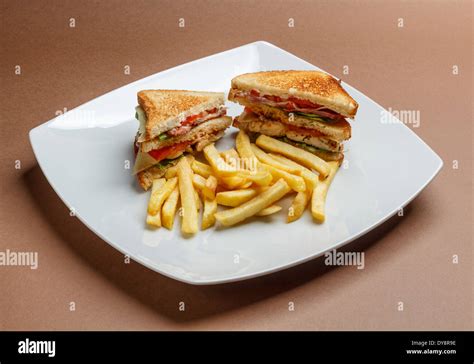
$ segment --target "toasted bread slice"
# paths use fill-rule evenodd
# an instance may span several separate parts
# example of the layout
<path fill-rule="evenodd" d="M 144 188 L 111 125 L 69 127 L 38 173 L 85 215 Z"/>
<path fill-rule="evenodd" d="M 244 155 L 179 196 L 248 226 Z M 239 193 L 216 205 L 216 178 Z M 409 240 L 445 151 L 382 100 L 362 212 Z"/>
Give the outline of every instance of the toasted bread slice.
<path fill-rule="evenodd" d="M 138 140 L 140 142 L 152 139 L 164 132 L 168 131 L 178 126 L 188 117 L 213 108 L 218 108 L 224 104 L 224 93 L 212 92 L 204 92 L 181 90 L 144 90 L 137 93 L 138 103 L 145 113 L 146 118 L 145 125 L 141 127 L 141 131 Z"/>
<path fill-rule="evenodd" d="M 140 143 L 140 150 L 143 152 L 148 152 L 154 149 L 158 149 L 180 143 L 190 141 L 196 142 L 205 137 L 209 134 L 219 131 L 224 130 L 232 124 L 232 120 L 229 116 L 225 116 L 206 121 L 193 128 L 187 133 L 181 136 L 175 137 L 168 139 L 164 140 L 160 140 L 156 138 L 151 140 Z"/>
<path fill-rule="evenodd" d="M 344 116 L 353 118 L 357 112 L 358 104 L 343 88 L 338 80 L 328 74 L 318 71 L 269 71 L 265 72 L 259 72 L 240 75 L 232 79 L 231 84 L 231 88 L 245 91 L 256 90 L 265 95 L 278 96 L 285 99 L 291 96 L 304 100 L 308 100 L 312 102 L 326 107 Z M 231 95 L 229 95 L 229 100 L 232 100 Z"/>
<path fill-rule="evenodd" d="M 176 165 L 180 158 L 176 158 L 170 162 L 164 167 L 161 167 L 154 165 L 144 170 L 139 171 L 136 175 L 139 184 L 145 191 L 149 189 L 152 185 L 153 179 L 160 178 L 166 173 L 166 170 L 172 166 Z M 225 131 L 220 131 L 213 134 L 209 134 L 198 140 L 193 144 L 189 151 L 195 152 L 199 152 L 203 150 L 207 145 L 220 139 L 224 135 Z"/>
<path fill-rule="evenodd" d="M 344 119 L 332 122 L 323 122 L 303 117 L 296 114 L 290 115 L 286 112 L 280 109 L 273 107 L 267 105 L 249 102 L 248 100 L 241 98 L 235 98 L 235 100 L 241 104 L 250 108 L 253 112 L 263 116 L 266 118 L 284 123 L 301 127 L 308 127 L 316 130 L 339 142 L 350 139 L 351 135 L 351 125 Z"/>

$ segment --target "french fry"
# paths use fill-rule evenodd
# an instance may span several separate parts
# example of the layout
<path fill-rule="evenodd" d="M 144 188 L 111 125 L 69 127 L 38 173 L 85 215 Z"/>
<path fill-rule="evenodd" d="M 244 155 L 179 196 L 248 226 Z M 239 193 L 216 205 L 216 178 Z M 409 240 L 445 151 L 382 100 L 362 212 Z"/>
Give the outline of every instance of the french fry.
<path fill-rule="evenodd" d="M 233 190 L 237 188 L 241 188 L 242 185 L 246 184 L 248 180 L 246 178 L 238 176 L 239 175 L 233 175 L 235 176 L 222 177 L 220 178 L 221 184 L 222 184 L 229 189 Z M 250 180 L 250 184 L 252 183 Z"/>
<path fill-rule="evenodd" d="M 322 179 L 326 178 L 330 171 L 328 164 L 322 159 L 311 153 L 299 148 L 293 146 L 262 134 L 257 138 L 256 143 L 258 146 L 267 151 L 279 153 L 289 158 L 302 164 L 319 172 Z"/>
<path fill-rule="evenodd" d="M 231 165 L 233 164 L 237 164 L 239 159 L 239 155 L 235 149 L 233 148 L 230 149 L 225 151 L 220 152 L 221 157 L 229 164 Z"/>
<path fill-rule="evenodd" d="M 157 227 L 161 227 L 162 226 L 161 221 L 161 215 L 159 214 L 153 215 L 147 214 L 146 223 L 151 226 Z"/>
<path fill-rule="evenodd" d="M 272 174 L 267 171 L 265 167 L 264 169 L 260 164 L 258 171 L 257 172 L 249 173 L 239 173 L 239 176 L 242 176 L 242 178 L 245 178 L 250 181 L 260 186 L 267 186 L 271 183 L 273 179 Z"/>
<path fill-rule="evenodd" d="M 252 185 L 252 181 L 247 181 L 241 185 L 240 184 L 240 188 L 244 189 L 248 188 Z M 263 187 L 265 187 L 264 185 Z"/>
<path fill-rule="evenodd" d="M 193 186 L 198 189 L 201 190 L 205 187 L 206 181 L 206 179 L 200 175 L 198 174 L 194 174 L 193 177 Z"/>
<path fill-rule="evenodd" d="M 262 193 L 269 189 L 271 187 L 269 186 L 260 186 L 262 187 L 258 187 L 255 189 L 259 192 L 257 193 Z"/>
<path fill-rule="evenodd" d="M 331 183 L 339 167 L 339 163 L 335 161 L 329 162 L 328 163 L 330 170 L 328 177 L 324 180 L 319 182 L 317 186 L 314 188 L 311 201 L 311 212 L 314 219 L 319 222 L 324 222 L 325 218 L 325 202 L 328 190 Z"/>
<path fill-rule="evenodd" d="M 282 197 L 291 190 L 287 183 L 283 179 L 279 179 L 278 181 L 264 192 L 239 206 L 226 210 L 217 212 L 215 215 L 216 220 L 223 225 L 230 226 L 238 223 L 256 214 L 267 207 L 271 205 Z"/>
<path fill-rule="evenodd" d="M 196 208 L 198 212 L 202 210 L 202 204 L 198 191 L 194 190 L 194 194 L 196 203 Z"/>
<path fill-rule="evenodd" d="M 267 170 L 266 168 L 263 168 L 252 150 L 250 140 L 247 134 L 242 130 L 240 130 L 236 138 L 236 147 L 239 154 L 250 172 L 242 172 L 247 178 L 256 184 L 260 186 L 265 186 L 270 184 L 273 178 Z"/>
<path fill-rule="evenodd" d="M 161 179 L 157 179 L 153 180 L 152 189 L 150 196 L 149 205 L 152 201 L 152 198 L 156 200 L 156 193 L 163 187 L 166 182 L 165 178 L 159 178 Z M 146 222 L 149 225 L 157 227 L 161 227 L 161 218 L 160 214 L 152 215 L 147 211 L 147 215 Z M 152 193 L 155 191 L 155 194 Z"/>
<path fill-rule="evenodd" d="M 248 135 L 242 130 L 240 130 L 237 135 L 236 140 L 235 142 L 238 153 L 242 158 L 255 158 L 255 156 L 250 146 L 250 141 Z"/>
<path fill-rule="evenodd" d="M 215 221 L 215 216 L 214 216 L 217 211 L 217 204 L 216 199 L 212 199 L 204 198 L 204 206 L 201 229 L 204 230 L 214 225 L 216 220 Z"/>
<path fill-rule="evenodd" d="M 181 199 L 182 213 L 183 215 L 181 229 L 183 233 L 190 234 L 195 234 L 198 230 L 198 216 L 195 195 L 195 191 L 193 187 L 193 173 L 187 159 L 185 158 L 181 158 L 177 165 L 178 166 L 177 175 L 178 175 L 179 189 Z"/>
<path fill-rule="evenodd" d="M 211 175 L 212 171 L 212 168 L 208 165 L 204 163 L 194 160 L 191 165 L 192 167 L 193 172 L 200 175 L 205 178 L 207 178 Z"/>
<path fill-rule="evenodd" d="M 175 165 L 168 168 L 165 173 L 165 178 L 168 179 L 175 177 L 177 173 L 177 166 Z"/>
<path fill-rule="evenodd" d="M 177 179 L 178 178 L 174 177 L 166 181 L 164 185 L 160 182 L 158 182 L 162 179 L 154 180 L 153 183 L 152 190 L 148 207 L 148 213 L 151 215 L 155 215 L 159 214 L 162 205 L 171 193 L 177 184 Z"/>
<path fill-rule="evenodd" d="M 310 190 L 314 189 L 318 183 L 319 179 L 317 175 L 307 168 L 289 159 L 277 154 L 270 153 L 270 156 L 280 162 L 286 164 L 295 168 L 298 169 L 299 175 L 304 179 Z"/>
<path fill-rule="evenodd" d="M 302 177 L 291 174 L 283 170 L 277 168 L 270 165 L 264 165 L 264 169 L 265 167 L 271 174 L 275 180 L 282 178 L 289 184 L 292 189 L 298 192 L 302 192 L 306 190 L 306 185 L 304 180 Z"/>
<path fill-rule="evenodd" d="M 172 229 L 179 199 L 179 187 L 177 184 L 163 205 L 162 209 L 161 214 L 162 225 L 169 230 Z"/>
<path fill-rule="evenodd" d="M 237 150 L 239 155 L 245 162 L 247 169 L 251 169 L 255 171 L 258 170 L 258 161 L 250 146 L 250 141 L 248 135 L 242 130 L 240 130 L 237 136 L 235 141 Z"/>
<path fill-rule="evenodd" d="M 202 190 L 202 193 L 204 197 L 211 200 L 215 199 L 215 195 L 217 186 L 217 180 L 215 176 L 211 175 L 210 175 L 205 182 L 205 185 Z"/>
<path fill-rule="evenodd" d="M 220 155 L 213 143 L 204 148 L 203 152 L 206 159 L 209 163 L 213 170 L 218 176 L 222 177 L 235 175 L 238 170 L 225 162 L 225 161 Z"/>
<path fill-rule="evenodd" d="M 277 205 L 272 205 L 266 208 L 265 208 L 256 214 L 256 216 L 267 216 L 275 213 L 280 211 L 282 208 L 281 206 Z"/>
<path fill-rule="evenodd" d="M 251 144 L 251 146 L 252 150 L 259 161 L 264 164 L 273 166 L 274 167 L 284 171 L 288 173 L 294 174 L 298 174 L 299 173 L 299 169 L 293 166 L 286 164 L 280 162 L 265 152 L 257 146 L 255 144 Z"/>
<path fill-rule="evenodd" d="M 298 220 L 302 215 L 310 199 L 310 190 L 309 190 L 302 192 L 298 192 L 293 200 L 291 205 L 289 209 L 288 208 L 287 223 L 292 222 Z"/>
<path fill-rule="evenodd" d="M 216 200 L 219 205 L 229 206 L 233 207 L 238 206 L 256 196 L 259 192 L 255 189 L 242 189 L 236 190 L 216 193 Z"/>

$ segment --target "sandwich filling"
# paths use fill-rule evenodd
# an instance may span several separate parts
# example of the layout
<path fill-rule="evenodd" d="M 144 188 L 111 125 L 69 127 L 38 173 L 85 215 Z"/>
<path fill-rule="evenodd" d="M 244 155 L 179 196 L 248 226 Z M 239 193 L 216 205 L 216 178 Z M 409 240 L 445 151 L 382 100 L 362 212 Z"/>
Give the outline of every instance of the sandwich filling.
<path fill-rule="evenodd" d="M 342 151 L 342 143 L 329 137 L 317 129 L 307 128 L 269 119 L 261 115 L 254 113 L 250 108 L 246 107 L 244 111 L 239 117 L 235 119 L 233 125 L 247 132 L 258 133 L 273 137 L 289 139 L 296 142 L 306 144 L 313 147 L 333 152 L 338 152 Z"/>
<path fill-rule="evenodd" d="M 138 134 L 135 140 L 134 146 L 136 158 L 134 169 L 135 174 L 152 166 L 157 167 L 167 167 L 171 161 L 180 157 L 185 151 L 192 152 L 193 148 L 197 151 L 201 150 L 208 144 L 219 139 L 223 135 L 223 131 L 231 124 L 231 118 L 227 117 L 220 117 L 208 119 L 209 115 L 218 114 L 218 112 L 205 115 L 199 116 L 184 126 L 191 126 L 185 133 L 166 138 L 157 137 L 148 141 L 138 142 Z"/>
<path fill-rule="evenodd" d="M 206 110 L 196 115 L 189 116 L 178 126 L 166 132 L 161 134 L 158 138 L 164 135 L 167 137 L 174 137 L 183 135 L 190 131 L 191 129 L 199 124 L 212 119 L 226 115 L 226 109 L 223 107 L 219 108 L 215 108 L 208 110 Z"/>
<path fill-rule="evenodd" d="M 187 117 L 177 126 L 167 131 L 160 134 L 157 138 L 160 140 L 165 140 L 174 137 L 178 136 L 183 135 L 190 131 L 191 129 L 199 124 L 212 119 L 226 115 L 226 108 L 223 106 L 210 109 L 199 113 L 200 114 L 192 115 Z M 144 132 L 146 121 L 146 117 L 145 113 L 141 107 L 137 105 L 136 110 L 135 118 L 140 121 L 140 127 L 139 134 L 143 134 Z"/>
<path fill-rule="evenodd" d="M 250 102 L 263 104 L 271 107 L 275 107 L 281 109 L 286 112 L 292 112 L 308 118 L 316 118 L 326 122 L 333 122 L 344 118 L 344 116 L 324 106 L 316 104 L 308 100 L 301 99 L 291 96 L 284 98 L 277 96 L 261 94 L 258 90 L 253 89 L 249 91 L 234 89 L 232 90 L 234 97 L 244 99 Z"/>

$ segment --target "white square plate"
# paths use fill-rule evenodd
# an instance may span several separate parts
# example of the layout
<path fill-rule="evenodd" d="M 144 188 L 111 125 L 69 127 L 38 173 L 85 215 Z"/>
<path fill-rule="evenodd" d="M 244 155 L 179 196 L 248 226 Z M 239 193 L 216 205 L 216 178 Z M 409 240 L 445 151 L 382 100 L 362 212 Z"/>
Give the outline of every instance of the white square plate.
<path fill-rule="evenodd" d="M 36 158 L 51 186 L 82 222 L 109 244 L 138 262 L 161 274 L 192 284 L 213 284 L 241 280 L 277 271 L 307 261 L 350 242 L 385 221 L 413 199 L 434 177 L 442 167 L 442 160 L 415 134 L 401 122 L 381 123 L 383 108 L 362 93 L 346 84 L 345 88 L 360 105 L 356 120 L 352 122 L 353 137 L 346 145 L 345 165 L 338 172 L 327 196 L 327 218 L 324 224 L 319 225 L 312 222 L 309 210 L 297 222 L 286 224 L 283 212 L 267 218 L 256 219 L 232 228 L 208 229 L 186 239 L 181 236 L 179 218 L 175 221 L 174 231 L 147 229 L 145 223 L 146 208 L 149 195 L 138 188 L 130 169 L 124 168 L 127 160 L 133 165 L 132 143 L 138 126 L 134 116 L 137 91 L 144 89 L 181 89 L 228 92 L 231 78 L 239 74 L 267 70 L 294 69 L 318 69 L 307 62 L 267 42 L 256 42 L 201 59 L 161 72 L 112 91 L 31 130 L 30 138 Z M 234 128 L 216 145 L 221 149 L 233 144 Z M 242 109 L 239 105 L 228 102 L 229 115 L 238 115 Z"/>

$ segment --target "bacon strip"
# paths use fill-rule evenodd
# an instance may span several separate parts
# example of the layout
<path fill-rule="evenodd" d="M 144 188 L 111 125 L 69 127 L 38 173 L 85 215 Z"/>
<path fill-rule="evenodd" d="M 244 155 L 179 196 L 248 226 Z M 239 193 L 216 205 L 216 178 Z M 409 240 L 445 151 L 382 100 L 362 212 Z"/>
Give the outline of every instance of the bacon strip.
<path fill-rule="evenodd" d="M 190 125 L 181 125 L 179 126 L 174 128 L 169 131 L 168 130 L 168 135 L 172 136 L 173 137 L 180 136 L 185 134 L 193 127 Z"/>
<path fill-rule="evenodd" d="M 191 130 L 196 125 L 209 120 L 212 119 L 223 116 L 227 113 L 225 108 L 219 109 L 215 108 L 210 110 L 207 110 L 197 115 L 194 115 L 187 118 L 178 126 L 168 131 L 167 134 L 172 137 L 180 136 L 185 134 Z"/>
<path fill-rule="evenodd" d="M 245 98 L 250 101 L 280 108 L 288 112 L 294 111 L 312 114 L 331 119 L 338 119 L 344 116 L 323 106 L 314 104 L 314 107 L 302 106 L 300 104 L 313 104 L 305 100 L 299 100 L 295 98 L 283 99 L 279 97 L 267 95 L 260 95 L 258 91 L 253 90 L 251 91 L 239 91 L 234 95 L 237 97 Z"/>

